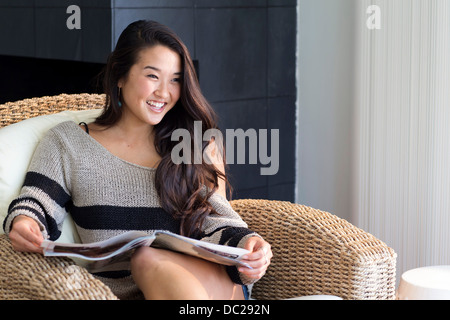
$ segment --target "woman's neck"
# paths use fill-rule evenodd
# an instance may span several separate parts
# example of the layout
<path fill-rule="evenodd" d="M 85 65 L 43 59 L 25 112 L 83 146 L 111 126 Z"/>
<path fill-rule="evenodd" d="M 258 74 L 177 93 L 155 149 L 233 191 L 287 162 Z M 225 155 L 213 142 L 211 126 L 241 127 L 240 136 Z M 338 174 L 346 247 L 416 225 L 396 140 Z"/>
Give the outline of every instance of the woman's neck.
<path fill-rule="evenodd" d="M 128 115 L 125 111 L 120 119 L 113 127 L 117 138 L 126 143 L 129 144 L 145 146 L 149 144 L 153 144 L 153 126 L 138 119 L 132 115 Z"/>

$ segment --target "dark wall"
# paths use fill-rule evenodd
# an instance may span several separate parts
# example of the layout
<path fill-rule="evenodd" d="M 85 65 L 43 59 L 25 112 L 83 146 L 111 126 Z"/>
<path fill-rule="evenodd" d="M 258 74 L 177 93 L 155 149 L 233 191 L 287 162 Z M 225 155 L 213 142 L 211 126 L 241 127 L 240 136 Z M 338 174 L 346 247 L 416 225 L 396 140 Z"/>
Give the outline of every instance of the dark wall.
<path fill-rule="evenodd" d="M 101 82 L 98 76 L 103 68 L 104 64 L 62 60 L 45 59 L 11 56 L 0 56 L 0 104 L 6 102 L 35 97 L 57 95 L 61 93 L 79 93 L 83 92 L 96 93 L 101 93 Z"/>
<path fill-rule="evenodd" d="M 294 201 L 295 175 L 296 97 L 295 75 L 296 65 L 296 0 L 170 0 L 62 1 L 41 0 L 37 1 L 17 0 L 0 4 L 0 79 L 0 102 L 28 97 L 62 93 L 87 92 L 96 92 L 95 76 L 101 68 L 121 32 L 130 22 L 140 19 L 151 19 L 166 24 L 177 32 L 187 45 L 193 58 L 198 61 L 201 86 L 204 94 L 219 114 L 221 130 L 236 129 L 250 130 L 268 129 L 269 142 L 272 128 L 279 130 L 279 169 L 276 175 L 260 175 L 261 164 L 231 164 L 229 170 L 234 188 L 234 198 L 261 198 Z M 81 7 L 81 30 L 68 30 L 65 23 L 69 15 L 65 10 L 72 3 Z M 31 43 L 26 45 L 16 39 L 20 38 Z M 18 25 L 7 32 L 4 27 Z M 20 24 L 21 19 L 31 30 Z"/>

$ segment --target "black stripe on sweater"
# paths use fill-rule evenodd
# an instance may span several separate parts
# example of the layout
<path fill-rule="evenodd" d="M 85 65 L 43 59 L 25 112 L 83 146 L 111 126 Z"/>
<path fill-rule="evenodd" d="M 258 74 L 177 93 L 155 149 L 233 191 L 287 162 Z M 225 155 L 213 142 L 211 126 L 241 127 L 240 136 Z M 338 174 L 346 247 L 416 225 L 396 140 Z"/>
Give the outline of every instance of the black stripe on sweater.
<path fill-rule="evenodd" d="M 180 224 L 179 220 L 175 220 L 173 216 L 165 212 L 162 208 L 144 207 L 125 207 L 115 206 L 100 205 L 96 206 L 88 206 L 82 207 L 72 206 L 71 215 L 75 223 L 81 227 L 87 229 L 118 230 L 166 230 L 175 233 L 180 233 Z"/>
<path fill-rule="evenodd" d="M 199 239 L 207 237 L 211 237 L 213 234 L 222 231 L 221 236 L 219 242 L 219 244 L 223 245 L 226 243 L 230 246 L 234 247 L 238 247 L 237 246 L 242 238 L 249 234 L 254 233 L 253 231 L 247 228 L 243 227 L 235 227 L 225 226 L 217 229 L 207 234 L 203 233 L 200 235 Z"/>
<path fill-rule="evenodd" d="M 24 197 L 26 198 L 21 198 L 13 200 L 10 205 L 8 211 L 8 215 L 12 214 L 16 210 L 23 210 L 28 211 L 36 216 L 38 220 L 42 223 L 50 236 L 50 240 L 56 240 L 61 235 L 61 231 L 57 229 L 57 224 L 54 218 L 53 218 L 47 214 L 45 207 L 40 204 L 40 202 L 33 198 L 29 197 Z M 34 208 L 30 204 L 30 202 L 33 203 L 39 207 L 40 211 Z M 5 228 L 6 218 L 4 222 L 3 228 Z"/>
<path fill-rule="evenodd" d="M 49 195 L 58 205 L 62 207 L 66 207 L 70 203 L 71 197 L 65 191 L 61 185 L 54 180 L 42 174 L 35 172 L 28 172 L 25 177 L 24 186 L 29 187 L 33 187 L 41 189 L 45 193 Z"/>
<path fill-rule="evenodd" d="M 250 229 L 242 227 L 230 227 L 226 228 L 222 231 L 220 243 L 226 243 L 228 240 L 228 245 L 233 247 L 237 247 L 238 243 L 240 242 L 242 238 L 249 234 L 254 233 Z"/>
<path fill-rule="evenodd" d="M 127 270 L 120 270 L 118 271 L 109 271 L 93 273 L 95 275 L 100 277 L 107 278 L 118 279 L 130 276 L 131 275 L 131 271 Z"/>

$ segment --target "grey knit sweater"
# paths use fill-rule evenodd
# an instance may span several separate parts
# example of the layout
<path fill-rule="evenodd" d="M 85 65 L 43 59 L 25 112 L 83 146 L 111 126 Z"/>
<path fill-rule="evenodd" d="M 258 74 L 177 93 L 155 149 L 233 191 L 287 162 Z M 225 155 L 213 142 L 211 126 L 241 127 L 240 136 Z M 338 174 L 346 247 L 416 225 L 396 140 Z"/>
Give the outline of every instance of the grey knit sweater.
<path fill-rule="evenodd" d="M 68 213 L 72 216 L 81 240 L 83 243 L 100 241 L 130 230 L 140 230 L 150 233 L 156 230 L 166 230 L 179 233 L 179 222 L 161 208 L 160 201 L 156 191 L 154 182 L 156 169 L 144 167 L 127 162 L 113 155 L 74 122 L 64 122 L 51 129 L 38 145 L 29 168 L 20 196 L 11 203 L 4 225 L 5 233 L 9 233 L 12 220 L 19 215 L 26 215 L 36 220 L 41 228 L 44 238 L 55 240 L 60 236 L 63 221 Z M 257 235 L 248 229 L 246 224 L 232 208 L 226 199 L 216 193 L 209 200 L 218 214 L 211 215 L 204 221 L 201 239 L 209 242 L 242 247 L 248 237 Z M 129 270 L 94 274 L 107 284 L 119 298 L 140 298 L 141 294 L 134 283 Z M 231 279 L 237 284 L 249 284 L 252 282 L 237 271 L 236 267 L 227 267 L 227 271 Z"/>

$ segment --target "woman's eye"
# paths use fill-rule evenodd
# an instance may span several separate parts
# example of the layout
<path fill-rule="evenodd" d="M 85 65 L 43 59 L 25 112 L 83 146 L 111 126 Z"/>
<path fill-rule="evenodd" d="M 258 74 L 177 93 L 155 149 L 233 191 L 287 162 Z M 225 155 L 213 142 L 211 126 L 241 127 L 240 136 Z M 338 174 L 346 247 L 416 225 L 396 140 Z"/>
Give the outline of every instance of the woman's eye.
<path fill-rule="evenodd" d="M 157 79 L 159 78 L 155 75 L 153 74 L 151 74 L 146 77 L 148 77 L 153 79 Z"/>
<path fill-rule="evenodd" d="M 175 78 L 171 80 L 173 81 L 171 82 L 176 82 L 177 83 L 181 82 L 181 78 Z"/>

